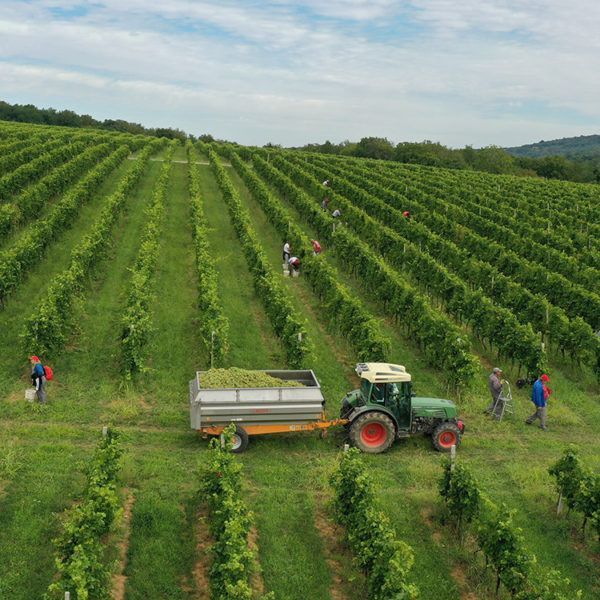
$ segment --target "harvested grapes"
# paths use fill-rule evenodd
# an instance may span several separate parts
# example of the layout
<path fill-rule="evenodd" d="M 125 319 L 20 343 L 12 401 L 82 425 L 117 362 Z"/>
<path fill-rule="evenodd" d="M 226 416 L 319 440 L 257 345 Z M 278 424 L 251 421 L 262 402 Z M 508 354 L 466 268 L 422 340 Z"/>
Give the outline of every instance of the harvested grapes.
<path fill-rule="evenodd" d="M 234 367 L 230 368 L 218 368 L 210 369 L 201 376 L 201 386 L 206 389 L 223 388 L 256 388 L 279 387 L 300 387 L 303 385 L 296 381 L 286 381 L 269 375 L 263 372 L 249 370 Z"/>

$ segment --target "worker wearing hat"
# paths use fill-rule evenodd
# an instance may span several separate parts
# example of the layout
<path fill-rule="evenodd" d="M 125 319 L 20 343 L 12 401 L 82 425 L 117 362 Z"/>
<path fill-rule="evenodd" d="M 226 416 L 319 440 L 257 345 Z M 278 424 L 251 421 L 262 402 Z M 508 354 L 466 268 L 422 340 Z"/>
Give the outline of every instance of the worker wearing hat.
<path fill-rule="evenodd" d="M 547 430 L 546 422 L 547 412 L 547 395 L 549 395 L 549 389 L 545 386 L 550 380 L 547 374 L 543 373 L 534 383 L 532 391 L 532 401 L 536 407 L 536 411 L 526 420 L 526 424 L 532 424 L 536 419 L 540 419 L 540 428 L 543 430 Z"/>
<path fill-rule="evenodd" d="M 32 384 L 35 388 L 37 397 L 40 403 L 45 404 L 46 402 L 46 395 L 44 387 L 45 383 L 45 372 L 40 360 L 37 356 L 34 355 L 30 357 L 32 368 L 31 376 Z"/>
<path fill-rule="evenodd" d="M 502 389 L 502 369 L 498 367 L 494 367 L 489 377 L 488 382 L 488 386 L 492 397 L 490 405 L 486 408 L 484 412 L 490 414 L 494 413 L 496 419 L 501 413 L 501 408 L 499 400 Z"/>

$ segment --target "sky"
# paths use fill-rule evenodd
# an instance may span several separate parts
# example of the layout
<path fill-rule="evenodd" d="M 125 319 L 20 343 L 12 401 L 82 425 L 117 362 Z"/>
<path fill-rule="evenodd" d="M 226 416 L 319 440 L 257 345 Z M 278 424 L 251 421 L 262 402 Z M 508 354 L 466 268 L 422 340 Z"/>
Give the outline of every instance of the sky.
<path fill-rule="evenodd" d="M 497 145 L 506 146 L 600 132 L 600 2 L 594 0 L 271 0 L 264 1 L 140 0 L 0 0 L 0 100 L 87 113 L 99 119 L 120 118 L 150 126 L 176 127 L 196 135 L 203 133 L 244 144 L 278 143 L 286 146 L 378 136 L 395 142 L 431 140 L 455 147 Z"/>

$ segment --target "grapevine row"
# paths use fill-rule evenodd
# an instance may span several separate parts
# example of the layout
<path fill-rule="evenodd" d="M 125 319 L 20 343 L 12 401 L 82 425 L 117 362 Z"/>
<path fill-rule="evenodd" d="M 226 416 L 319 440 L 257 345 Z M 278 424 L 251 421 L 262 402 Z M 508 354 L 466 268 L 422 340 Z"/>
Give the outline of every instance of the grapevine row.
<path fill-rule="evenodd" d="M 30 142 L 30 140 L 24 139 L 9 139 L 0 143 L 0 156 L 6 156 L 10 154 L 14 154 L 27 146 Z"/>
<path fill-rule="evenodd" d="M 414 554 L 412 548 L 404 542 L 397 539 L 392 524 L 387 515 L 377 504 L 373 481 L 369 472 L 358 450 L 353 448 L 342 454 L 337 467 L 330 479 L 334 492 L 333 507 L 336 521 L 345 528 L 346 536 L 357 563 L 366 576 L 368 600 L 389 600 L 394 598 L 406 600 L 415 600 L 418 596 L 418 589 L 409 579 L 409 574 L 414 562 Z"/>
<path fill-rule="evenodd" d="M 150 312 L 150 307 L 153 297 L 154 274 L 160 246 L 161 228 L 165 211 L 164 204 L 172 163 L 172 159 L 177 142 L 172 140 L 167 150 L 149 207 L 145 210 L 145 222 L 139 251 L 132 272 L 127 303 L 122 320 L 121 346 L 122 350 L 122 368 L 126 378 L 130 379 L 133 374 L 141 372 L 144 368 L 144 353 L 152 327 Z"/>
<path fill-rule="evenodd" d="M 388 180 L 391 174 L 396 181 L 395 187 L 407 188 L 406 180 L 439 183 L 437 194 L 443 196 L 452 189 L 459 205 L 463 198 L 474 198 L 476 206 L 472 209 L 481 215 L 481 204 L 492 210 L 494 220 L 510 226 L 506 219 L 509 214 L 513 215 L 511 223 L 518 228 L 529 225 L 527 237 L 541 243 L 550 242 L 554 247 L 571 255 L 577 250 L 577 259 L 588 265 L 596 268 L 600 267 L 600 241 L 596 241 L 594 237 L 600 238 L 600 226 L 592 224 L 598 222 L 598 215 L 585 218 L 581 200 L 584 191 L 588 192 L 591 186 L 580 186 L 580 195 L 572 197 L 569 205 L 575 205 L 575 211 L 556 210 L 556 199 L 547 197 L 551 182 L 545 183 L 518 178 L 427 167 L 423 166 L 391 164 L 387 161 L 370 161 L 329 156 L 327 161 L 341 167 L 356 166 L 377 172 L 380 179 Z M 531 190 L 527 195 L 515 196 L 517 189 L 524 188 L 525 183 L 536 184 L 537 191 Z M 559 190 L 567 189 L 567 182 L 559 182 Z"/>
<path fill-rule="evenodd" d="M 497 199 L 506 203 L 508 207 L 515 207 L 526 210 L 529 208 L 529 214 L 545 217 L 549 215 L 565 223 L 585 225 L 588 221 L 597 222 L 600 212 L 598 208 L 599 195 L 597 187 L 592 185 L 561 181 L 553 181 L 506 175 L 492 175 L 479 172 L 459 171 L 448 169 L 440 169 L 439 173 L 444 173 L 460 183 L 464 182 L 467 189 L 482 189 L 484 201 L 491 207 Z M 415 173 L 421 173 L 426 178 L 436 178 L 438 170 L 425 166 L 380 162 L 383 168 L 400 173 L 410 170 Z M 531 202 L 531 198 L 541 199 L 534 203 Z M 510 201 L 502 200 L 509 197 Z"/>
<path fill-rule="evenodd" d="M 354 204 L 354 195 L 343 196 L 337 192 L 327 191 L 335 207 L 340 207 L 345 221 L 357 232 L 393 266 L 401 272 L 408 272 L 421 287 L 433 290 L 436 296 L 442 299 L 448 312 L 456 318 L 467 322 L 481 339 L 495 345 L 499 353 L 512 359 L 532 373 L 544 368 L 545 358 L 540 342 L 530 326 L 520 324 L 511 312 L 495 305 L 479 291 L 472 291 L 457 277 L 406 238 L 375 220 Z M 281 166 L 299 183 L 310 190 L 319 190 L 319 180 L 284 159 L 276 157 L 274 163 Z"/>
<path fill-rule="evenodd" d="M 289 365 L 296 368 L 304 365 L 309 357 L 310 351 L 305 328 L 273 271 L 252 227 L 251 228 L 249 212 L 243 207 L 238 194 L 221 164 L 217 155 L 212 149 L 208 151 L 209 160 L 217 182 L 221 190 L 243 250 L 248 266 L 253 276 L 254 287 L 264 304 L 269 318 L 277 335 L 283 342 Z"/>
<path fill-rule="evenodd" d="M 56 166 L 80 154 L 88 146 L 87 142 L 79 141 L 66 145 L 62 145 L 58 148 L 45 153 L 33 160 L 19 167 L 15 170 L 0 179 L 0 201 L 5 201 L 11 196 L 15 196 L 21 193 L 24 186 L 29 184 L 45 173 L 49 171 Z"/>
<path fill-rule="evenodd" d="M 389 338 L 382 333 L 380 325 L 364 306 L 346 287 L 339 283 L 335 269 L 328 264 L 323 256 L 315 256 L 312 251 L 311 240 L 293 220 L 289 214 L 250 167 L 241 160 L 232 148 L 222 147 L 223 152 L 230 158 L 232 164 L 279 233 L 291 243 L 295 253 L 302 259 L 303 273 L 323 303 L 328 320 L 332 327 L 343 334 L 349 341 L 356 353 L 358 360 L 384 361 L 388 357 L 391 346 Z"/>
<path fill-rule="evenodd" d="M 438 191 L 445 195 L 451 188 L 458 204 L 462 205 L 463 199 L 474 201 L 473 211 L 481 215 L 483 211 L 494 215 L 495 220 L 506 220 L 511 213 L 514 226 L 521 229 L 521 223 L 528 227 L 527 238 L 543 243 L 545 239 L 558 249 L 576 257 L 591 266 L 597 266 L 598 251 L 600 244 L 594 237 L 600 236 L 599 213 L 593 214 L 593 204 L 585 206 L 582 200 L 583 191 L 578 195 L 571 195 L 568 208 L 561 207 L 559 198 L 548 194 L 550 182 L 546 185 L 538 184 L 537 193 L 533 189 L 527 193 L 515 194 L 515 186 L 500 186 L 488 176 L 471 174 L 467 177 L 462 172 L 460 178 L 457 172 L 449 170 L 433 171 L 424 167 L 408 167 L 390 172 L 401 178 L 416 179 L 423 185 L 437 187 Z M 560 182 L 561 191 L 567 190 L 568 182 Z M 592 248 L 596 256 L 589 256 Z M 583 190 L 593 186 L 587 185 Z"/>
<path fill-rule="evenodd" d="M 333 228 L 334 219 L 319 208 L 317 204 L 285 174 L 260 157 L 258 153 L 253 156 L 254 166 L 269 183 L 276 187 L 283 196 L 297 208 L 323 239 L 327 240 L 367 289 L 376 290 L 376 299 L 384 308 L 408 333 L 420 346 L 428 361 L 448 375 L 450 384 L 459 389 L 469 384 L 477 371 L 477 360 L 469 351 L 469 342 L 452 322 L 433 308 L 427 299 L 390 267 L 362 240 L 343 227 Z"/>
<path fill-rule="evenodd" d="M 380 221 L 388 224 L 406 243 L 415 242 L 435 259 L 456 273 L 460 278 L 478 288 L 500 305 L 510 309 L 523 324 L 531 323 L 535 330 L 548 335 L 563 352 L 567 352 L 576 359 L 590 363 L 600 373 L 600 341 L 589 325 L 580 318 L 570 320 L 562 309 L 549 304 L 543 296 L 533 294 L 486 263 L 478 260 L 443 237 L 432 232 L 418 221 L 408 222 L 397 209 L 393 208 L 365 190 L 375 188 L 363 179 L 353 176 L 351 168 L 344 171 L 335 169 L 323 170 L 311 165 L 314 169 L 324 177 L 332 172 L 336 173 L 335 188 L 352 199 L 352 203 Z M 401 259 L 410 261 L 404 247 Z M 419 273 L 421 278 L 432 277 L 428 272 Z M 350 183 L 349 179 L 358 183 L 360 187 Z M 448 294 L 451 288 L 444 288 Z"/>
<path fill-rule="evenodd" d="M 69 139 L 74 137 L 73 134 L 68 135 L 62 134 L 47 140 L 34 137 L 26 147 L 16 152 L 3 156 L 0 160 L 0 183 L 13 171 L 37 158 L 42 155 L 55 150 L 63 148 L 67 144 Z"/>
<path fill-rule="evenodd" d="M 197 167 L 198 155 L 193 145 L 188 141 L 187 150 L 189 177 L 189 184 L 192 218 L 192 225 L 198 282 L 200 318 L 199 322 L 200 336 L 211 357 L 211 366 L 221 366 L 228 349 L 228 337 L 229 323 L 224 314 L 218 291 L 218 277 L 213 261 L 208 240 L 208 227 L 204 213 L 204 203 L 201 192 L 200 176 Z"/>
<path fill-rule="evenodd" d="M 56 549 L 56 563 L 59 578 L 48 587 L 48 597 L 61 599 L 65 597 L 65 592 L 70 592 L 73 598 L 108 598 L 110 593 L 110 567 L 104 559 L 105 551 L 104 539 L 110 530 L 118 510 L 120 502 L 117 490 L 117 477 L 121 466 L 122 448 L 118 440 L 118 433 L 109 429 L 99 442 L 87 471 L 87 482 L 83 499 L 73 508 L 69 510 L 63 524 L 63 531 L 54 542 Z"/>
<path fill-rule="evenodd" d="M 432 211 L 427 204 L 411 199 L 381 184 L 374 174 L 364 169 L 356 169 L 357 173 L 367 180 L 371 192 L 383 200 L 390 206 L 399 210 L 412 210 L 418 217 L 418 221 L 445 238 L 451 240 L 457 245 L 469 251 L 470 254 L 495 266 L 502 272 L 533 292 L 546 296 L 554 305 L 559 306 L 572 318 L 580 316 L 586 320 L 593 329 L 600 328 L 600 297 L 569 281 L 560 274 L 553 273 L 542 267 L 530 263 L 504 247 L 473 232 L 468 228 L 458 224 L 443 214 Z M 447 213 L 447 206 L 442 206 L 442 201 L 437 202 Z"/>
<path fill-rule="evenodd" d="M 444 502 L 445 516 L 452 524 L 462 544 L 470 526 L 474 523 L 476 543 L 485 556 L 485 567 L 494 569 L 496 577 L 496 598 L 501 584 L 506 587 L 512 597 L 518 600 L 569 600 L 581 597 L 581 592 L 574 592 L 569 589 L 569 581 L 561 577 L 558 571 L 543 572 L 537 567 L 535 557 L 526 551 L 522 530 L 513 524 L 514 511 L 510 511 L 503 505 L 499 508 L 482 495 L 475 480 L 469 470 L 462 465 L 446 461 L 443 467 L 443 473 L 439 482 L 439 492 Z"/>
<path fill-rule="evenodd" d="M 74 158 L 52 170 L 35 184 L 29 187 L 22 193 L 14 199 L 12 203 L 0 205 L 0 240 L 8 234 L 11 229 L 25 222 L 30 219 L 34 219 L 50 199 L 63 192 L 86 171 L 108 155 L 113 148 L 110 144 L 103 143 L 89 148 Z M 56 158 L 58 165 L 61 157 Z"/>
<path fill-rule="evenodd" d="M 111 195 L 91 230 L 83 239 L 73 252 L 70 266 L 52 280 L 43 299 L 30 316 L 26 319 L 23 336 L 27 351 L 50 356 L 63 348 L 69 334 L 71 320 L 76 298 L 80 295 L 91 270 L 101 259 L 109 243 L 113 226 L 124 204 L 128 194 L 139 181 L 152 154 L 163 144 L 163 140 L 154 140 L 142 151 L 131 169 L 120 182 L 116 191 Z"/>
<path fill-rule="evenodd" d="M 569 256 L 589 266 L 597 266 L 590 254 L 590 240 L 588 236 L 582 236 L 579 229 L 574 228 L 573 217 L 561 212 L 543 217 L 531 213 L 531 209 L 516 208 L 513 194 L 507 199 L 490 186 L 481 181 L 474 186 L 457 178 L 454 173 L 429 173 L 429 182 L 434 185 L 437 194 L 447 194 L 449 188 L 460 205 L 466 200 L 472 211 L 489 218 L 527 239 L 563 252 Z M 544 202 L 549 206 L 549 199 L 538 198 L 537 204 Z M 528 196 L 527 199 L 529 208 L 535 196 Z M 577 263 L 571 267 L 577 269 Z"/>
<path fill-rule="evenodd" d="M 74 218 L 82 204 L 90 199 L 102 181 L 119 165 L 123 162 L 129 153 L 128 147 L 121 146 L 105 159 L 79 182 L 72 191 L 68 192 L 53 208 L 46 218 L 36 221 L 25 235 L 21 236 L 14 245 L 0 254 L 0 305 L 4 304 L 9 294 L 16 289 L 32 267 L 39 260 L 50 243 L 58 238 L 64 230 L 72 226 Z"/>
<path fill-rule="evenodd" d="M 492 209 L 475 204 L 453 186 L 444 181 L 441 185 L 430 180 L 421 179 L 412 182 L 411 194 L 415 193 L 435 209 L 439 211 L 438 198 L 442 198 L 450 210 L 454 221 L 465 226 L 488 239 L 494 240 L 504 247 L 512 249 L 515 253 L 534 264 L 539 264 L 552 271 L 560 273 L 573 282 L 587 287 L 597 293 L 600 289 L 600 272 L 581 264 L 573 257 L 566 253 L 546 244 L 540 244 L 532 238 L 530 226 L 523 227 L 517 222 L 511 222 L 510 227 L 501 224 L 502 212 L 496 207 Z M 396 179 L 396 183 L 406 183 L 404 179 Z M 505 219 L 511 219 L 505 215 Z"/>
<path fill-rule="evenodd" d="M 568 448 L 560 459 L 549 469 L 549 473 L 555 478 L 556 488 L 559 494 L 558 513 L 564 500 L 569 510 L 575 510 L 583 515 L 582 530 L 584 536 L 587 522 L 591 520 L 600 542 L 600 473 L 595 473 L 581 464 L 577 452 L 572 448 Z"/>
<path fill-rule="evenodd" d="M 254 558 L 254 553 L 249 548 L 248 539 L 252 522 L 252 516 L 242 499 L 243 493 L 242 488 L 241 465 L 231 451 L 231 439 L 235 431 L 235 426 L 230 426 L 223 432 L 224 448 L 217 437 L 211 440 L 208 460 L 201 473 L 201 490 L 208 505 L 210 518 L 209 525 L 214 542 L 211 548 L 213 560 L 209 574 L 210 578 L 211 596 L 214 600 L 250 600 L 254 598 L 250 582 Z"/>

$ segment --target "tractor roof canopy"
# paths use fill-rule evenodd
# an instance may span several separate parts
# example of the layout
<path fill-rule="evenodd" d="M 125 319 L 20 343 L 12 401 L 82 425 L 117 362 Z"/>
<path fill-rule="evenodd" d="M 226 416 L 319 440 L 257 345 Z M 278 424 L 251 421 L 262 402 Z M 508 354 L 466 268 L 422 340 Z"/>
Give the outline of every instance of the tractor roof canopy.
<path fill-rule="evenodd" d="M 411 375 L 407 373 L 404 366 L 387 363 L 358 363 L 355 370 L 358 376 L 372 383 L 386 383 L 407 382 L 411 381 Z"/>

